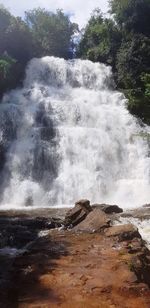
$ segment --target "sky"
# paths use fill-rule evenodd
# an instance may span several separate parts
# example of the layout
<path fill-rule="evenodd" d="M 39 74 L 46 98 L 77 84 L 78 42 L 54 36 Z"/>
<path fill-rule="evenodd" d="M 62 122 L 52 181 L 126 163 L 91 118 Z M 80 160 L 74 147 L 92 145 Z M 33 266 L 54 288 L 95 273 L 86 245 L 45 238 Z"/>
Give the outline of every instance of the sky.
<path fill-rule="evenodd" d="M 0 3 L 10 10 L 11 13 L 17 16 L 24 16 L 24 11 L 26 11 L 34 8 L 39 7 L 45 8 L 51 11 L 55 11 L 57 8 L 62 9 L 71 16 L 71 20 L 78 23 L 81 28 L 85 25 L 90 16 L 90 15 L 94 8 L 98 8 L 99 7 L 102 11 L 102 12 L 106 13 L 108 9 L 108 0 L 0 0 Z"/>

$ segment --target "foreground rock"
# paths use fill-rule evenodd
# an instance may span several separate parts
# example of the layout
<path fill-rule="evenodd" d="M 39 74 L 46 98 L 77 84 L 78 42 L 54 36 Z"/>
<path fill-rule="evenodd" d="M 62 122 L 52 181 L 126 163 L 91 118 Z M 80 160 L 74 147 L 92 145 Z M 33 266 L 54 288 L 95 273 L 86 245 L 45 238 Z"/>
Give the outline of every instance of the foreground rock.
<path fill-rule="evenodd" d="M 123 211 L 123 209 L 116 205 L 99 204 L 94 204 L 93 206 L 92 204 L 92 208 L 98 208 L 100 209 L 107 214 L 122 213 Z"/>
<path fill-rule="evenodd" d="M 94 232 L 99 232 L 110 226 L 110 220 L 108 216 L 98 208 L 95 208 L 94 210 L 90 212 L 86 218 L 74 228 L 74 231 L 87 232 L 93 233 Z"/>
<path fill-rule="evenodd" d="M 119 243 L 116 236 L 106 237 L 105 234 L 95 233 L 78 233 L 71 231 L 57 231 L 53 230 L 45 237 L 38 239 L 32 246 L 28 252 L 16 259 L 13 265 L 12 278 L 12 283 L 9 287 L 9 295 L 7 298 L 7 306 L 2 306 L 9 308 L 17 307 L 20 308 L 29 308 L 36 307 L 45 308 L 65 307 L 80 308 L 86 307 L 107 308 L 113 307 L 122 308 L 150 308 L 150 298 L 149 281 L 145 279 L 144 271 L 150 276 L 149 264 L 146 262 L 142 276 L 142 272 L 143 258 L 149 258 L 147 250 L 143 256 L 138 252 L 130 252 L 130 247 L 132 246 L 135 239 L 123 241 Z M 139 238 L 139 248 L 143 244 Z"/>
<path fill-rule="evenodd" d="M 122 225 L 114 226 L 112 227 L 107 230 L 106 229 L 105 235 L 109 237 L 114 236 L 118 236 L 118 240 L 121 241 L 127 240 L 131 240 L 135 238 L 141 238 L 140 234 L 139 234 L 138 230 L 134 225 L 130 224 L 124 224 L 126 225 Z"/>
<path fill-rule="evenodd" d="M 81 200 L 75 203 L 75 207 L 68 211 L 65 217 L 64 225 L 67 227 L 73 227 L 75 226 L 85 219 L 88 214 L 92 211 L 92 209 L 90 205 L 90 201 L 85 199 L 86 200 Z"/>
<path fill-rule="evenodd" d="M 121 217 L 127 218 L 129 217 L 136 218 L 141 220 L 146 219 L 150 219 L 150 206 L 149 204 L 145 204 L 147 205 L 144 205 L 141 207 L 135 209 L 129 210 L 121 214 Z"/>
<path fill-rule="evenodd" d="M 119 243 L 124 241 L 124 246 L 126 249 L 128 253 L 132 255 L 130 258 L 129 265 L 130 270 L 136 274 L 137 280 L 139 282 L 143 282 L 147 284 L 150 288 L 150 252 L 145 245 L 145 244 L 140 235 L 137 228 L 131 224 L 125 224 L 127 225 L 122 225 L 114 226 L 105 231 L 105 235 L 110 238 L 115 238 L 115 241 Z"/>
<path fill-rule="evenodd" d="M 122 213 L 123 211 L 121 208 L 116 205 L 99 204 L 95 204 L 91 206 L 90 205 L 90 201 L 85 199 L 86 200 L 79 200 L 79 201 L 75 203 L 75 207 L 68 211 L 65 217 L 65 219 L 64 223 L 65 227 L 73 228 L 73 227 L 77 226 L 77 227 L 73 229 L 77 231 L 92 232 L 97 232 L 103 229 L 108 227 L 110 223 L 110 219 L 104 214 L 109 214 Z"/>
<path fill-rule="evenodd" d="M 14 250 L 13 245 L 19 248 L 27 244 L 26 249 L 15 256 L 3 254 L 0 248 L 0 307 L 5 308 L 31 308 L 35 307 L 46 308 L 65 307 L 80 308 L 86 307 L 107 308 L 142 308 L 150 308 L 150 253 L 138 232 L 138 229 L 131 224 L 115 226 L 112 226 L 112 222 L 119 214 L 113 215 L 116 209 L 111 206 L 107 208 L 91 207 L 88 200 L 81 200 L 76 203 L 74 208 L 68 211 L 64 211 L 66 219 L 60 218 L 53 212 L 55 218 L 51 218 L 47 209 L 45 213 L 41 210 L 41 216 L 29 212 L 21 216 L 21 213 L 16 216 L 3 215 L 0 219 L 0 239 L 2 247 L 9 243 Z M 57 228 L 64 225 L 65 228 Z"/>

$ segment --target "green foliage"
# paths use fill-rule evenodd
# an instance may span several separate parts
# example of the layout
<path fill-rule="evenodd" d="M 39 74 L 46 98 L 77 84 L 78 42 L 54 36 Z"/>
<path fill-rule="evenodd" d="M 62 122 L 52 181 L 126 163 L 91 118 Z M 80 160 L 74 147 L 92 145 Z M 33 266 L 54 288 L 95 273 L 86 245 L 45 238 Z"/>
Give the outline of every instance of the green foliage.
<path fill-rule="evenodd" d="M 6 79 L 9 74 L 10 69 L 15 62 L 15 60 L 7 56 L 2 56 L 4 57 L 0 58 L 0 76 L 4 79 Z"/>
<path fill-rule="evenodd" d="M 142 119 L 146 123 L 150 124 L 150 73 L 149 75 L 150 67 L 150 38 L 146 37 L 141 34 L 135 34 L 131 40 L 123 42 L 118 52 L 117 57 L 117 62 L 116 66 L 117 70 L 117 81 L 118 85 L 124 92 L 129 100 L 128 101 L 128 107 L 130 112 L 136 115 Z"/>
<path fill-rule="evenodd" d="M 136 88 L 138 89 L 128 89 L 123 91 L 128 99 L 128 108 L 132 114 L 136 115 L 149 125 L 150 125 L 150 99 L 146 97 L 141 88 Z"/>
<path fill-rule="evenodd" d="M 10 55 L 18 61 L 24 64 L 26 64 L 27 61 L 32 58 L 33 54 L 33 50 L 32 35 L 28 26 L 27 25 L 21 18 L 17 17 L 18 18 L 11 18 L 11 21 L 7 29 L 5 36 L 5 49 L 9 55 Z"/>
<path fill-rule="evenodd" d="M 33 57 L 41 57 L 46 55 L 50 55 L 67 58 L 72 57 L 74 46 L 73 36 L 76 31 L 78 31 L 78 26 L 70 21 L 69 17 L 64 14 L 60 9 L 55 14 L 40 8 L 27 12 L 25 21 L 18 17 L 14 17 L 7 9 L 0 5 L 0 97 L 7 90 L 15 87 L 21 83 L 23 79 L 26 63 Z"/>
<path fill-rule="evenodd" d="M 8 87 L 8 83 L 9 85 L 11 84 L 12 86 L 13 81 L 13 77 L 12 73 L 16 63 L 16 61 L 12 58 L 7 55 L 3 55 L 5 56 L 0 57 L 0 86 L 1 84 L 0 91 L 0 95 L 5 91 L 6 91 Z"/>
<path fill-rule="evenodd" d="M 142 81 L 144 85 L 145 93 L 145 97 L 150 100 L 150 73 L 148 74 L 149 73 L 144 73 L 142 77 L 141 78 Z"/>
<path fill-rule="evenodd" d="M 76 24 L 71 23 L 68 16 L 65 15 L 61 10 L 57 10 L 57 14 L 38 8 L 40 9 L 35 9 L 26 13 L 26 21 L 31 30 L 33 38 L 35 49 L 35 55 L 38 56 L 48 55 L 52 55 L 60 57 L 68 58 L 71 45 L 72 41 L 72 37 L 75 31 L 78 29 Z"/>
<path fill-rule="evenodd" d="M 2 6 L 0 6 L 0 54 L 2 54 L 5 50 L 5 34 L 9 25 L 10 25 L 11 19 L 12 18 L 10 13 Z"/>
<path fill-rule="evenodd" d="M 148 0 L 111 0 L 109 1 L 110 5 L 110 11 L 114 16 L 115 19 L 117 23 L 121 28 L 123 30 L 125 30 L 129 32 L 141 33 L 145 35 L 150 35 L 149 30 L 150 10 L 150 1 Z"/>
<path fill-rule="evenodd" d="M 1 6 L 0 7 L 0 98 L 6 90 L 16 87 L 20 82 L 23 79 L 25 66 L 27 62 L 32 56 L 32 36 L 29 28 L 24 21 L 20 18 L 16 18 L 10 14 L 8 10 Z"/>
<path fill-rule="evenodd" d="M 0 5 L 0 30 L 1 32 L 6 30 L 10 23 L 11 17 L 11 15 L 7 9 L 2 5 Z"/>
<path fill-rule="evenodd" d="M 93 61 L 99 61 L 111 65 L 113 68 L 115 78 L 118 88 L 122 90 L 125 93 L 129 100 L 128 105 L 129 110 L 134 114 L 142 118 L 146 122 L 150 124 L 150 29 L 149 25 L 150 15 L 150 0 L 110 0 L 110 11 L 113 17 L 113 19 L 104 18 L 99 10 L 96 10 L 89 21 L 84 31 L 79 47 L 79 53 L 83 58 L 87 58 Z"/>
<path fill-rule="evenodd" d="M 117 61 L 116 66 L 118 74 L 118 82 L 119 86 L 126 89 L 129 88 L 136 88 L 140 87 L 143 88 L 143 86 L 141 82 L 141 77 L 143 74 L 143 72 L 148 73 L 149 69 L 150 59 L 150 38 L 146 37 L 141 34 L 137 34 L 133 36 L 132 36 L 130 40 L 126 40 L 122 42 L 121 46 L 117 54 Z"/>
<path fill-rule="evenodd" d="M 121 37 L 119 32 L 116 26 L 112 20 L 108 19 L 104 19 L 100 10 L 95 10 L 97 11 L 94 11 L 85 29 L 85 31 L 80 43 L 79 48 L 79 53 L 80 55 L 93 61 L 98 61 L 115 66 L 115 61 L 116 55 L 118 48 L 120 45 Z"/>

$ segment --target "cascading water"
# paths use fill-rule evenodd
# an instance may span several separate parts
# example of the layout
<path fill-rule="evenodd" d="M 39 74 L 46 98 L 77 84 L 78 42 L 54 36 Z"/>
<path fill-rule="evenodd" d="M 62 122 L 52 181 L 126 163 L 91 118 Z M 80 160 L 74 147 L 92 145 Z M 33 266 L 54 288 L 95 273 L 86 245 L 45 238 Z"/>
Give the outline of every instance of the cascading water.
<path fill-rule="evenodd" d="M 148 138 L 149 128 L 145 126 L 140 126 L 137 121 L 126 109 L 126 101 L 123 95 L 113 89 L 111 69 L 105 65 L 81 60 L 66 61 L 62 59 L 51 57 L 46 57 L 41 59 L 33 59 L 28 65 L 23 89 L 12 91 L 5 95 L 0 106 L 0 169 L 1 175 L 0 184 L 1 206 L 6 208 L 11 207 L 36 206 L 71 205 L 80 198 L 87 198 L 94 202 L 102 202 L 115 203 L 125 207 L 134 207 L 150 201 L 150 164 Z"/>

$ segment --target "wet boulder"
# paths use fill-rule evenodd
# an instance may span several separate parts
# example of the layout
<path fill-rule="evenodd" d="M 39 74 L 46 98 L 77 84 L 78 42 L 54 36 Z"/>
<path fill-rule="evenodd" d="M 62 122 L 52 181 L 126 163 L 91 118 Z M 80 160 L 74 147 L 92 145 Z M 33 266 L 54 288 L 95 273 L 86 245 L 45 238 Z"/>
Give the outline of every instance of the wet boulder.
<path fill-rule="evenodd" d="M 99 232 L 110 226 L 110 220 L 108 216 L 102 211 L 98 208 L 95 208 L 94 210 L 90 212 L 86 218 L 73 229 L 76 231 L 87 232 L 91 233 L 95 232 Z"/>
<path fill-rule="evenodd" d="M 82 199 L 84 200 L 79 200 L 79 201 L 75 203 L 75 207 L 69 210 L 66 215 L 65 217 L 64 224 L 67 227 L 73 227 L 75 226 L 85 219 L 88 214 L 92 211 L 92 209 L 90 205 L 90 201 L 85 199 L 86 200 Z"/>
<path fill-rule="evenodd" d="M 93 207 L 91 208 L 99 208 L 104 212 L 107 214 L 122 213 L 123 211 L 123 209 L 116 205 L 100 204 L 95 204 L 91 206 Z"/>
<path fill-rule="evenodd" d="M 136 208 L 128 211 L 125 211 L 125 212 L 121 214 L 121 217 L 129 218 L 130 217 L 135 218 L 141 220 L 146 219 L 150 219 L 150 207 L 147 203 L 147 205 L 145 205 L 141 207 Z"/>
<path fill-rule="evenodd" d="M 42 230 L 46 230 L 61 227 L 63 223 L 62 219 L 57 218 L 35 217 L 36 218 L 16 217 L 11 218 L 7 217 L 3 217 L 1 218 L 0 219 L 0 248 L 7 246 L 21 248 L 33 241 L 38 237 L 38 233 Z"/>
<path fill-rule="evenodd" d="M 115 236 L 119 238 L 119 241 L 122 241 L 131 240 L 135 238 L 141 238 L 141 237 L 138 231 L 138 227 L 137 229 L 134 225 L 130 224 L 127 224 L 123 225 L 117 225 L 112 227 L 105 231 L 105 235 L 109 237 L 115 237 Z"/>

